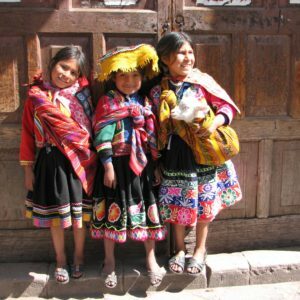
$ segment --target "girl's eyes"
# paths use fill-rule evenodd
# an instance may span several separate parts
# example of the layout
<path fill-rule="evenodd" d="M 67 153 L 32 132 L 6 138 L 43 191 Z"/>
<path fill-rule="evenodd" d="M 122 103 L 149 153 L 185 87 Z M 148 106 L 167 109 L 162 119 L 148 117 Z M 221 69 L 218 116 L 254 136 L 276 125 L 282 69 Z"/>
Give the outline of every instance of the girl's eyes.
<path fill-rule="evenodd" d="M 77 77 L 78 75 L 78 73 L 74 71 L 72 71 L 71 74 L 72 76 Z"/>
<path fill-rule="evenodd" d="M 128 74 L 124 73 L 120 73 L 118 76 L 122 78 L 123 78 L 127 77 Z M 140 73 L 138 72 L 134 73 L 132 73 L 131 76 L 134 77 L 139 77 L 140 75 Z"/>
<path fill-rule="evenodd" d="M 117 72 L 116 77 L 120 78 L 124 78 L 125 77 L 125 73 L 118 73 Z"/>
<path fill-rule="evenodd" d="M 194 53 L 192 50 L 190 51 L 185 52 L 187 51 L 179 51 L 178 54 L 183 55 L 190 54 L 194 54 Z"/>
<path fill-rule="evenodd" d="M 66 71 L 67 70 L 67 66 L 62 64 L 60 65 L 62 69 Z"/>
<path fill-rule="evenodd" d="M 60 65 L 63 70 L 66 71 L 70 70 L 69 66 L 62 64 Z M 69 73 L 73 76 L 76 77 L 78 76 L 78 72 L 73 70 Z"/>
<path fill-rule="evenodd" d="M 140 73 L 136 72 L 138 73 L 134 73 L 133 76 L 135 77 L 139 77 L 140 75 Z"/>

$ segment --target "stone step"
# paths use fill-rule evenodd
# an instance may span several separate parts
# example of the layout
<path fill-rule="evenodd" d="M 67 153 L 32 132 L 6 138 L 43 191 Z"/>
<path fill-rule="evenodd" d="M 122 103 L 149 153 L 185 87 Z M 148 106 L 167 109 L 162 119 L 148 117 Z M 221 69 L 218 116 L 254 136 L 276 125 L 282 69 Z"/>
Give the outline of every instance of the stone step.
<path fill-rule="evenodd" d="M 197 289 L 219 287 L 248 285 L 295 281 L 300 281 L 300 248 L 264 250 L 256 250 L 232 253 L 225 253 L 208 255 L 206 267 L 200 275 L 196 277 L 191 276 L 185 273 L 179 275 L 168 272 L 159 288 L 151 288 L 143 260 L 136 259 L 117 261 L 118 286 L 114 289 L 105 288 L 100 271 L 100 262 L 88 263 L 85 267 L 85 274 L 81 279 L 75 280 L 71 279 L 68 285 L 60 285 L 55 282 L 53 276 L 55 264 L 51 263 L 0 263 L 0 298 L 19 297 L 68 298 L 100 297 L 107 293 L 118 295 L 131 294 L 144 294 L 148 291 L 162 291 L 177 292 L 186 289 Z M 159 262 L 167 267 L 167 260 L 159 258 Z"/>

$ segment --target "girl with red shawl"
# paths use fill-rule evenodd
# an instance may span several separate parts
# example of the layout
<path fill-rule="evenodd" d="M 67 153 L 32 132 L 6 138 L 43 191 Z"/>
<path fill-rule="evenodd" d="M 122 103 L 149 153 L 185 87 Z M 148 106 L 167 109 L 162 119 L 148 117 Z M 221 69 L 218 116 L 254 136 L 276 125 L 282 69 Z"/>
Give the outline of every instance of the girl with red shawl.
<path fill-rule="evenodd" d="M 69 275 L 65 250 L 64 230 L 69 227 L 73 227 L 75 246 L 71 275 L 74 279 L 83 276 L 85 229 L 84 222 L 89 222 L 93 203 L 88 197 L 92 192 L 95 169 L 96 156 L 92 148 L 92 128 L 91 124 L 92 108 L 88 83 L 85 77 L 86 63 L 85 54 L 76 46 L 62 48 L 51 60 L 49 64 L 49 81 L 43 81 L 41 76 L 36 76 L 29 90 L 23 113 L 20 152 L 20 162 L 25 172 L 25 186 L 28 191 L 26 203 L 26 216 L 33 219 L 34 227 L 50 228 L 56 256 L 55 280 L 59 283 L 65 284 L 69 282 Z"/>

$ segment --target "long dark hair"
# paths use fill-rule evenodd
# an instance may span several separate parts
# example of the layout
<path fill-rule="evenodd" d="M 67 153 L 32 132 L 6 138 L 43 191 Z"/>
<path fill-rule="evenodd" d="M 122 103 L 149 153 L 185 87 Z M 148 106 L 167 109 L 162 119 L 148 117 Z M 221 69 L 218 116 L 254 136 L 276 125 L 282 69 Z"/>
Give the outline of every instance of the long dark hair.
<path fill-rule="evenodd" d="M 159 66 L 161 70 L 164 74 L 168 72 L 167 66 L 162 62 L 162 58 L 168 57 L 173 53 L 177 52 L 185 42 L 189 43 L 192 48 L 192 41 L 189 35 L 183 32 L 168 32 L 160 39 L 156 47 L 156 51 L 159 58 Z"/>
<path fill-rule="evenodd" d="M 85 54 L 82 51 L 79 47 L 75 46 L 68 46 L 59 50 L 55 55 L 50 61 L 48 65 L 48 73 L 50 78 L 50 76 L 52 71 L 56 64 L 60 61 L 72 59 L 75 59 L 77 62 L 79 74 L 79 77 L 83 77 L 83 76 L 87 77 L 88 73 L 87 68 L 87 62 Z"/>

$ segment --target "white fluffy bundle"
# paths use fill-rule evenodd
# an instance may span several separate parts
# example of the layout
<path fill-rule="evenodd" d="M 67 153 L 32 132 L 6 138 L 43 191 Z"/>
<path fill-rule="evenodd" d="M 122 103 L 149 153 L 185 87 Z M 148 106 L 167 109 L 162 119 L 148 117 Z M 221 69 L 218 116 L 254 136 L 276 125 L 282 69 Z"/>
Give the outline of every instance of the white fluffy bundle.
<path fill-rule="evenodd" d="M 196 96 L 196 92 L 191 90 L 187 90 L 184 94 L 181 100 L 177 106 L 173 108 L 171 112 L 171 116 L 173 119 L 186 121 L 184 122 L 188 123 L 192 123 L 195 118 L 197 118 L 204 119 L 210 108 L 205 99 L 206 98 L 197 99 Z"/>

